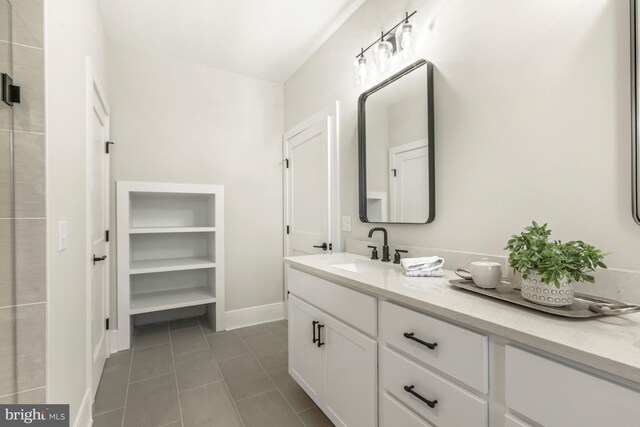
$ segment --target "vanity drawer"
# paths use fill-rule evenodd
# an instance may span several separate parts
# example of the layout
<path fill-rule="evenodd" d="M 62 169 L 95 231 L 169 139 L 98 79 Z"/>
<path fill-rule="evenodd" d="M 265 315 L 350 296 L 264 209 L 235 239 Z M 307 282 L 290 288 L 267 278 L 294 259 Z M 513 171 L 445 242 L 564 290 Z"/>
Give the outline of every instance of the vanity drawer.
<path fill-rule="evenodd" d="M 434 427 L 414 414 L 395 399 L 386 393 L 381 394 L 381 402 L 380 427 L 396 427 L 400 426 L 405 427 Z"/>
<path fill-rule="evenodd" d="M 382 351 L 382 363 L 381 386 L 383 390 L 389 393 L 428 421 L 438 426 L 457 427 L 488 427 L 488 405 L 487 401 L 460 387 L 386 347 Z M 429 400 L 438 400 L 434 408 L 407 391 L 404 386 L 409 387 L 414 386 L 411 390 Z"/>
<path fill-rule="evenodd" d="M 377 300 L 373 297 L 300 271 L 288 266 L 287 268 L 288 288 L 291 293 L 371 336 L 377 336 Z"/>
<path fill-rule="evenodd" d="M 638 426 L 640 422 L 640 393 L 623 386 L 512 346 L 507 346 L 505 355 L 506 397 L 507 406 L 530 419 L 547 427 L 595 427 L 608 426 L 625 427 Z"/>
<path fill-rule="evenodd" d="M 504 419 L 504 427 L 533 427 L 528 424 L 514 416 L 510 414 L 505 414 Z"/>
<path fill-rule="evenodd" d="M 386 301 L 382 305 L 382 320 L 381 325 L 384 341 L 390 345 L 445 373 L 482 393 L 488 393 L 488 338 L 485 336 Z M 437 343 L 436 347 L 432 349 L 414 339 L 419 339 L 430 344 Z M 404 334 L 413 334 L 411 339 Z"/>

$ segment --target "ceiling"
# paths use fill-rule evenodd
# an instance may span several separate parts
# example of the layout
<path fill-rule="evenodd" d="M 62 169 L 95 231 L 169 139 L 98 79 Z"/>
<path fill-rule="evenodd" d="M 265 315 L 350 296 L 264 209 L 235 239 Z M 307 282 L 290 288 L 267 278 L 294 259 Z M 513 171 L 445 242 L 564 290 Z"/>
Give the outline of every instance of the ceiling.
<path fill-rule="evenodd" d="M 203 64 L 231 72 L 276 82 L 285 82 L 309 56 L 365 1 L 362 0 L 99 0 L 104 25 L 109 43 L 116 49 L 129 49 Z"/>

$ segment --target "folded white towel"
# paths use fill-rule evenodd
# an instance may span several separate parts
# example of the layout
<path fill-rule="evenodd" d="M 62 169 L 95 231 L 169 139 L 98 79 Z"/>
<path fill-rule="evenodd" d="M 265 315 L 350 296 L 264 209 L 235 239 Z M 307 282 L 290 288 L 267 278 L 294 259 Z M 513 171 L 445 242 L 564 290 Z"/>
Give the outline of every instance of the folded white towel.
<path fill-rule="evenodd" d="M 400 260 L 401 267 L 404 272 L 414 271 L 419 270 L 429 271 L 439 269 L 444 265 L 444 259 L 436 256 L 431 257 L 411 258 L 405 258 Z"/>
<path fill-rule="evenodd" d="M 444 275 L 442 268 L 438 268 L 434 270 L 425 270 L 421 269 L 417 270 L 403 271 L 404 275 L 408 277 L 443 277 Z"/>

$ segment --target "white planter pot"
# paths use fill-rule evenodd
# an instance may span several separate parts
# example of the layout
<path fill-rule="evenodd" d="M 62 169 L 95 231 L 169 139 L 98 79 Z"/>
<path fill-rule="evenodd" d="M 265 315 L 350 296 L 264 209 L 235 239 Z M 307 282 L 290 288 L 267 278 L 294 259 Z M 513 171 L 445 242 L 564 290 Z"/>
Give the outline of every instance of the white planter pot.
<path fill-rule="evenodd" d="M 543 284 L 538 275 L 534 275 L 522 280 L 521 295 L 526 299 L 535 303 L 548 306 L 554 306 L 558 307 L 565 306 L 572 304 L 574 299 L 574 293 L 573 284 L 564 279 L 561 282 L 559 289 L 553 284 Z"/>

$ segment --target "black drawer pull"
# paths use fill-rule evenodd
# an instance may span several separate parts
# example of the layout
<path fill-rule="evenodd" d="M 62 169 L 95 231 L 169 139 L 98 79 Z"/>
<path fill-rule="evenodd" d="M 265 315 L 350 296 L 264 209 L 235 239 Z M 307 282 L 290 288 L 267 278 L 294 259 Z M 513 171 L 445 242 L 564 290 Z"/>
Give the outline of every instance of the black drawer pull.
<path fill-rule="evenodd" d="M 313 339 L 312 343 L 314 343 L 318 342 L 319 338 L 316 338 L 316 325 L 320 322 L 316 321 L 313 321 L 312 324 L 313 335 Z"/>
<path fill-rule="evenodd" d="M 406 338 L 415 341 L 425 346 L 431 350 L 433 350 L 437 347 L 438 343 L 429 343 L 422 340 L 414 336 L 414 333 L 406 333 L 405 331 L 404 336 Z"/>
<path fill-rule="evenodd" d="M 319 348 L 324 345 L 326 344 L 320 340 L 322 336 L 321 333 L 322 327 L 323 329 L 325 325 L 321 324 L 318 324 L 318 330 L 317 347 Z"/>
<path fill-rule="evenodd" d="M 437 400 L 429 400 L 425 398 L 418 393 L 414 391 L 415 385 L 410 385 L 412 386 L 404 386 L 404 390 L 409 393 L 416 397 L 425 403 L 431 408 L 435 408 L 438 402 Z"/>

